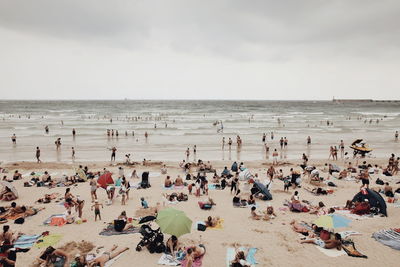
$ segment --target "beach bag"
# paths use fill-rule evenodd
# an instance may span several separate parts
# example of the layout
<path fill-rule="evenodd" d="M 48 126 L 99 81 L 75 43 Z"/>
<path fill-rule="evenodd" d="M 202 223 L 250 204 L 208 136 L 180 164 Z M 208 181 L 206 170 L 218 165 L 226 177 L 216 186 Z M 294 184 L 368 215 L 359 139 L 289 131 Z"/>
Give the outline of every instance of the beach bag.
<path fill-rule="evenodd" d="M 309 210 L 305 205 L 302 209 L 302 212 L 309 212 Z"/>
<path fill-rule="evenodd" d="M 328 182 L 328 186 L 335 187 L 337 187 L 335 186 L 337 185 L 332 182 Z"/>
<path fill-rule="evenodd" d="M 16 224 L 23 224 L 25 220 L 24 221 L 24 217 L 23 219 L 22 217 L 17 219 L 13 222 Z"/>
<path fill-rule="evenodd" d="M 126 225 L 126 221 L 122 220 L 114 220 L 114 230 L 118 232 L 122 232 Z"/>
<path fill-rule="evenodd" d="M 205 224 L 203 224 L 199 223 L 197 226 L 197 230 L 200 231 L 205 231 L 207 227 Z"/>
<path fill-rule="evenodd" d="M 383 180 L 382 180 L 378 178 L 377 177 L 376 184 L 383 185 L 384 185 L 384 184 Z"/>

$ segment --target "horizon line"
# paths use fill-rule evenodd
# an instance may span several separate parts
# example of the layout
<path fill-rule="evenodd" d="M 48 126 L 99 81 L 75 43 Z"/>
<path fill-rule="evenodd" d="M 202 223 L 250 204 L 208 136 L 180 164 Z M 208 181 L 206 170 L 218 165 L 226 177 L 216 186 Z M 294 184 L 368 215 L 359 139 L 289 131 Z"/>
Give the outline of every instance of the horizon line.
<path fill-rule="evenodd" d="M 236 98 L 228 99 L 217 99 L 209 98 L 211 99 L 182 98 L 178 99 L 168 98 L 163 99 L 149 98 L 132 99 L 128 98 L 110 98 L 104 99 L 106 98 L 96 99 L 79 99 L 69 98 L 61 99 L 63 98 L 57 99 L 48 99 L 44 98 L 40 99 L 39 98 L 25 99 L 14 99 L 16 98 L 4 99 L 0 98 L 0 101 L 300 101 L 304 102 L 323 101 L 328 101 L 353 100 L 357 101 L 358 100 L 362 101 L 363 100 L 380 101 L 395 102 L 399 102 L 400 99 L 385 99 L 363 98 L 335 98 L 330 99 L 234 99 Z"/>

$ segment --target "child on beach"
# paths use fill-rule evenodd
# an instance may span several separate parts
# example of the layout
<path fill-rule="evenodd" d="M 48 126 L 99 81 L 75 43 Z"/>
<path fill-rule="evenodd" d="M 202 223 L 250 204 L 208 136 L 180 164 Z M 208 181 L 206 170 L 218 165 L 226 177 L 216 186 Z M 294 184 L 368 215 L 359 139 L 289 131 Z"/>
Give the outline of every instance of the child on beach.
<path fill-rule="evenodd" d="M 103 205 L 98 202 L 100 201 L 96 200 L 95 199 L 95 203 L 92 205 L 91 209 L 92 211 L 94 207 L 95 215 L 95 221 L 97 221 L 97 218 L 98 216 L 101 221 L 100 207 L 103 208 Z"/>
<path fill-rule="evenodd" d="M 143 198 L 145 197 L 141 197 L 141 204 L 142 208 L 146 209 L 149 208 L 148 205 L 147 201 Z"/>
<path fill-rule="evenodd" d="M 289 191 L 290 183 L 290 178 L 289 177 L 285 177 L 284 180 L 284 191 Z"/>

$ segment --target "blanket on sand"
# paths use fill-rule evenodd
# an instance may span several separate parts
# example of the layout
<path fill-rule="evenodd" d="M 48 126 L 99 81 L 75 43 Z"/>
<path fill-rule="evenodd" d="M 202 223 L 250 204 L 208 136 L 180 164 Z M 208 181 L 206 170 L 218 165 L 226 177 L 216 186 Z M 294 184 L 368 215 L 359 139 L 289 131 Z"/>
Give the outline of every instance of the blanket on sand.
<path fill-rule="evenodd" d="M 372 237 L 377 241 L 396 250 L 400 250 L 400 233 L 399 229 L 386 229 L 379 231 L 372 234 Z"/>
<path fill-rule="evenodd" d="M 127 229 L 121 232 L 116 231 L 113 224 L 110 224 L 100 232 L 99 235 L 106 236 L 118 235 L 129 234 L 139 233 L 139 231 L 140 229 L 136 227 L 130 228 Z"/>

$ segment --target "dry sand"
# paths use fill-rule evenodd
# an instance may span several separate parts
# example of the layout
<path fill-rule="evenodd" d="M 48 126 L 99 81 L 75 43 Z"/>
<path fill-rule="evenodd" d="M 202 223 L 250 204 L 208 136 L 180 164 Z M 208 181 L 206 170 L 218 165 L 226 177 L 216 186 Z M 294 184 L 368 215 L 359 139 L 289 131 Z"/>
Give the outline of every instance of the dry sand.
<path fill-rule="evenodd" d="M 260 266 L 341 266 L 397 266 L 400 258 L 399 252 L 383 245 L 371 238 L 372 233 L 381 229 L 399 227 L 400 209 L 388 205 L 388 217 L 376 217 L 360 221 L 353 220 L 349 228 L 342 229 L 358 231 L 363 235 L 352 237 L 358 250 L 369 257 L 367 259 L 353 258 L 346 255 L 335 258 L 327 257 L 310 244 L 300 244 L 298 234 L 292 231 L 289 224 L 292 219 L 303 220 L 311 223 L 318 216 L 305 213 L 282 212 L 278 210 L 285 199 L 290 199 L 293 189 L 288 193 L 283 192 L 283 182 L 275 180 L 272 192 L 274 199 L 271 203 L 277 212 L 277 218 L 269 222 L 261 221 L 254 221 L 249 218 L 250 212 L 249 208 L 234 208 L 229 190 L 210 190 L 209 194 L 217 204 L 211 211 L 200 210 L 196 201 L 200 199 L 189 195 L 189 201 L 178 203 L 172 207 L 185 211 L 194 223 L 209 216 L 219 216 L 224 219 L 224 229 L 201 232 L 195 230 L 181 237 L 182 244 L 193 244 L 201 242 L 206 245 L 207 251 L 202 266 L 226 266 L 226 248 L 235 244 L 259 248 L 256 257 Z M 126 210 L 128 217 L 134 217 L 136 211 L 140 206 L 140 197 L 145 197 L 151 206 L 163 201 L 162 193 L 171 193 L 171 190 L 162 190 L 165 175 L 150 178 L 152 188 L 144 190 L 130 190 L 130 199 L 125 206 L 121 206 L 120 199 L 116 199 L 111 207 L 105 205 L 101 212 L 103 221 L 94 222 L 94 213 L 90 209 L 91 204 L 89 183 L 83 183 L 73 186 L 71 190 L 74 195 L 79 195 L 86 201 L 83 218 L 87 219 L 87 223 L 66 225 L 62 227 L 43 226 L 42 222 L 51 215 L 65 212 L 64 207 L 56 203 L 44 204 L 34 204 L 35 200 L 47 193 L 59 192 L 63 195 L 65 191 L 64 187 L 50 189 L 34 187 L 23 187 L 23 183 L 28 177 L 14 183 L 18 189 L 20 197 L 16 202 L 20 205 L 33 205 L 46 208 L 35 216 L 28 218 L 23 225 L 10 224 L 12 229 L 27 234 L 37 234 L 46 231 L 63 234 L 63 238 L 55 247 L 59 247 L 70 241 L 84 240 L 93 242 L 97 246 L 104 246 L 109 249 L 114 243 L 120 246 L 127 246 L 131 249 L 123 254 L 113 266 L 156 266 L 161 254 L 150 254 L 146 249 L 136 253 L 135 248 L 140 239 L 140 234 L 113 236 L 100 236 L 99 233 L 106 224 L 116 218 L 122 210 Z M 344 205 L 347 199 L 351 199 L 359 190 L 360 183 L 341 181 L 335 181 L 338 185 L 335 194 L 319 197 L 299 188 L 300 198 L 316 203 L 323 201 L 328 207 L 334 205 Z M 51 173 L 63 173 L 72 174 L 72 166 L 68 164 L 48 163 L 39 164 L 26 162 L 4 165 L 9 171 L 9 177 L 16 168 L 23 174 L 32 171 L 42 171 L 47 170 Z M 29 266 L 42 250 L 33 247 L 28 253 L 18 253 L 17 266 Z M 261 179 L 265 178 L 268 165 L 257 161 L 244 163 L 254 173 L 258 173 Z M 105 167 L 117 174 L 117 167 L 105 162 L 88 164 L 90 170 L 100 170 Z M 183 177 L 183 172 L 177 167 L 178 163 L 168 162 L 168 174 L 174 179 L 179 174 Z M 146 170 L 152 173 L 160 173 L 159 166 L 146 167 L 135 166 L 139 174 Z M 301 168 L 293 161 L 281 167 L 287 176 L 290 167 Z M 224 165 L 230 166 L 231 162 L 212 162 L 220 174 Z M 106 196 L 104 189 L 98 189 L 98 195 L 101 202 L 105 204 Z M 369 163 L 383 164 L 387 160 L 367 159 Z M 267 203 L 259 200 L 259 209 L 265 209 Z M 125 176 L 130 176 L 131 168 L 125 167 Z M 311 161 L 312 164 L 322 165 L 325 161 Z M 385 180 L 398 181 L 398 177 Z M 343 167 L 343 162 L 339 161 L 338 165 Z M 4 201 L 1 205 L 9 205 Z M 187 193 L 187 188 L 182 191 Z M 328 176 L 324 172 L 323 177 Z"/>

